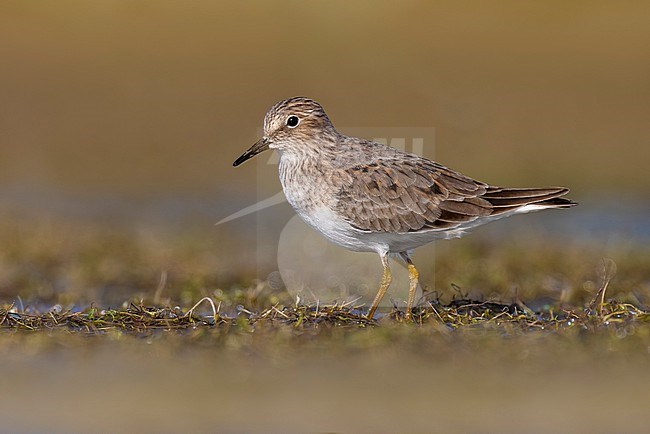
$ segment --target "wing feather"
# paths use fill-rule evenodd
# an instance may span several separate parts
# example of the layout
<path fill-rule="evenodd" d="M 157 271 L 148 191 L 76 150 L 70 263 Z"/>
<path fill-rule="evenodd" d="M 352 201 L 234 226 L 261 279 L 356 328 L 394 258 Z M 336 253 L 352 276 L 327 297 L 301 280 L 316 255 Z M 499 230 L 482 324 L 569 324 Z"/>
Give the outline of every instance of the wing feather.
<path fill-rule="evenodd" d="M 336 209 L 352 226 L 365 231 L 404 233 L 455 228 L 482 217 L 509 212 L 530 204 L 535 204 L 551 208 L 567 207 L 576 204 L 561 197 L 569 191 L 561 187 L 537 188 L 508 188 L 494 187 L 472 179 L 432 161 L 409 154 L 404 154 L 397 158 L 379 158 L 369 163 L 339 169 L 338 175 L 343 181 L 337 196 Z"/>
<path fill-rule="evenodd" d="M 406 233 L 443 227 L 464 222 L 490 213 L 489 202 L 475 198 L 477 194 L 486 192 L 487 185 L 473 180 L 428 160 L 412 158 L 407 160 L 379 159 L 370 164 L 358 165 L 344 169 L 340 176 L 346 180 L 338 193 L 337 210 L 354 226 L 362 230 L 373 231 Z"/>

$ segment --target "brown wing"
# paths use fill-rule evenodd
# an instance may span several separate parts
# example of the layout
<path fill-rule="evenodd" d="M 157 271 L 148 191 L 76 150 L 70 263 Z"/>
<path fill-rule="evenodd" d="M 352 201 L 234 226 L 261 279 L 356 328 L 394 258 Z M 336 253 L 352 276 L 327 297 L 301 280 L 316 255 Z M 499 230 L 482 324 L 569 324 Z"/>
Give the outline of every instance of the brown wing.
<path fill-rule="evenodd" d="M 529 204 L 537 204 L 550 207 L 567 207 L 574 203 L 558 197 L 567 193 L 568 189 L 561 188 L 527 189 L 508 189 L 493 187 L 465 176 L 429 160 L 414 157 L 407 160 L 379 159 L 372 163 L 354 166 L 343 170 L 340 175 L 344 182 L 338 194 L 337 211 L 356 228 L 367 231 L 404 233 L 457 227 L 481 217 L 504 213 Z"/>
<path fill-rule="evenodd" d="M 370 164 L 354 166 L 345 170 L 344 178 L 348 181 L 339 191 L 338 211 L 354 226 L 363 230 L 382 232 L 395 232 L 402 233 L 431 229 L 451 227 L 491 213 L 491 206 L 489 202 L 479 197 L 487 191 L 487 185 L 471 179 L 428 160 L 418 159 L 402 160 L 380 159 Z"/>

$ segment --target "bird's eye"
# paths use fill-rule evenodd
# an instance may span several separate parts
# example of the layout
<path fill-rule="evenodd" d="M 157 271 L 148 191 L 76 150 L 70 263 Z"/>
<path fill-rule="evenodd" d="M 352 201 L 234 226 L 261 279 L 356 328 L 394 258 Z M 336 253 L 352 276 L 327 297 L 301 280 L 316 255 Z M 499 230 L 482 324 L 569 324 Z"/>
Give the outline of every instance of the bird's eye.
<path fill-rule="evenodd" d="M 291 115 L 293 116 L 289 116 L 286 121 L 286 125 L 291 128 L 294 128 L 299 124 L 300 120 L 297 116 Z"/>

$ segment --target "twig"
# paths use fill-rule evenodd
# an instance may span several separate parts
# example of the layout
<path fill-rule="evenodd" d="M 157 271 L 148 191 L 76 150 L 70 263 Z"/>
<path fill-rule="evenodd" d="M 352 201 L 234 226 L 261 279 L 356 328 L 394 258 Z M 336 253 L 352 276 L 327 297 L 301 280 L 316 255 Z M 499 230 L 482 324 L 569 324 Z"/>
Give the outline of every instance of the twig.
<path fill-rule="evenodd" d="M 615 262 L 609 258 L 603 258 L 603 265 L 601 277 L 601 285 L 598 291 L 594 297 L 589 304 L 589 311 L 592 312 L 598 302 L 598 315 L 602 317 L 603 313 L 605 294 L 610 281 L 615 276 L 617 267 Z"/>
<path fill-rule="evenodd" d="M 154 294 L 153 301 L 154 304 L 159 304 L 160 299 L 162 292 L 164 289 L 166 285 L 167 279 L 167 274 L 166 270 L 162 270 L 161 273 L 158 285 Z"/>
<path fill-rule="evenodd" d="M 211 298 L 206 296 L 197 302 L 183 317 L 184 318 L 190 318 L 194 311 L 202 302 L 207 301 L 208 301 L 212 308 L 213 314 L 213 321 L 216 325 L 218 319 L 218 315 L 216 306 L 215 306 L 214 302 Z"/>

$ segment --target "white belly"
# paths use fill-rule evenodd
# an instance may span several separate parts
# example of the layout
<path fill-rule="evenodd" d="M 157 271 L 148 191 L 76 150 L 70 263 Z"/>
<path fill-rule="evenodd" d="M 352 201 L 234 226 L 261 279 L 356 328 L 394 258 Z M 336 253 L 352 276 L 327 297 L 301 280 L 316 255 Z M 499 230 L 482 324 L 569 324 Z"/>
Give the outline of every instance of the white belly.
<path fill-rule="evenodd" d="M 353 251 L 366 252 L 376 252 L 380 254 L 406 252 L 426 244 L 436 239 L 450 237 L 450 233 L 446 233 L 430 231 L 417 233 L 406 233 L 400 234 L 362 231 L 353 227 L 330 208 L 322 207 L 311 211 L 296 209 L 297 214 L 310 226 L 322 234 L 332 242 Z M 451 236 L 461 236 L 460 232 Z"/>

